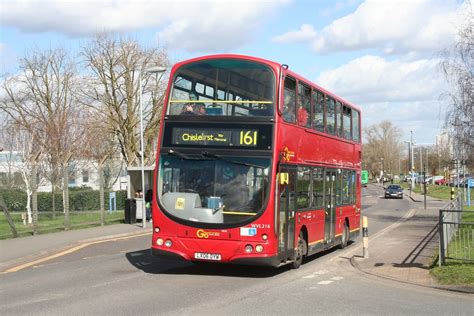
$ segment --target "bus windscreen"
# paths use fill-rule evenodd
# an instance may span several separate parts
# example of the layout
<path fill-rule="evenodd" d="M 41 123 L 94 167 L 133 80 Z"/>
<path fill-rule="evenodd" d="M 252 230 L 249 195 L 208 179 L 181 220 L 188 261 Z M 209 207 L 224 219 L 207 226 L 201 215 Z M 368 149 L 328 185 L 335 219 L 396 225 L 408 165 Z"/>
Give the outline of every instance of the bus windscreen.
<path fill-rule="evenodd" d="M 187 64 L 178 69 L 175 74 L 167 113 L 169 115 L 201 115 L 224 116 L 274 116 L 275 75 L 270 67 L 260 63 L 246 60 L 228 59 L 212 59 Z"/>
<path fill-rule="evenodd" d="M 270 159 L 258 158 L 247 158 L 215 155 L 204 152 L 200 157 L 187 156 L 178 152 L 173 152 L 168 154 L 162 154 L 160 160 L 160 178 L 158 184 L 158 190 L 159 198 L 163 205 L 164 209 L 168 214 L 186 221 L 193 222 L 220 224 L 226 225 L 245 221 L 255 216 L 262 209 L 269 190 L 269 179 Z"/>

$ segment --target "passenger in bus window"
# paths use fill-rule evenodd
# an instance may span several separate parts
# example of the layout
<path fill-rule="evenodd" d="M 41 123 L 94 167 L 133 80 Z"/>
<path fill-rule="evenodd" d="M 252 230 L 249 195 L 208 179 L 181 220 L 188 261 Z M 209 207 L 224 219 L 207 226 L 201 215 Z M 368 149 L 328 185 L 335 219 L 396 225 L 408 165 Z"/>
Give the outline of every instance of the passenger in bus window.
<path fill-rule="evenodd" d="M 181 113 L 183 115 L 192 115 L 196 114 L 195 110 L 196 104 L 197 103 L 193 102 L 197 100 L 197 96 L 195 93 L 191 92 L 189 95 L 189 98 L 190 102 L 186 103 L 183 107 Z"/>
<path fill-rule="evenodd" d="M 205 115 L 207 114 L 205 105 L 203 104 L 197 104 L 196 107 L 196 114 L 199 115 Z"/>
<path fill-rule="evenodd" d="M 307 126 L 308 120 L 308 113 L 306 109 L 302 106 L 299 106 L 298 111 L 298 125 L 303 126 Z"/>

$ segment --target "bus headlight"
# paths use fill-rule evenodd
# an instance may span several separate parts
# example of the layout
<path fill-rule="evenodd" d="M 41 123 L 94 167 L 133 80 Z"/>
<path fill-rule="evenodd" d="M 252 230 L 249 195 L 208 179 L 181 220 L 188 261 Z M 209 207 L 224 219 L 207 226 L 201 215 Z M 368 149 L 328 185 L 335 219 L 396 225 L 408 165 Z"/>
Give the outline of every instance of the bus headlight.
<path fill-rule="evenodd" d="M 253 249 L 252 245 L 249 244 L 245 246 L 245 252 L 250 253 L 254 250 Z"/>
<path fill-rule="evenodd" d="M 160 231 L 159 227 L 155 227 L 154 230 L 155 233 L 159 233 Z"/>
<path fill-rule="evenodd" d="M 164 242 L 165 241 L 161 238 L 159 238 L 156 240 L 156 244 L 159 246 L 162 246 Z"/>
<path fill-rule="evenodd" d="M 171 247 L 172 245 L 172 241 L 168 239 L 168 240 L 165 241 L 165 246 L 167 247 Z"/>
<path fill-rule="evenodd" d="M 263 234 L 262 236 L 262 240 L 266 241 L 267 239 L 268 241 L 268 235 L 267 234 Z"/>
<path fill-rule="evenodd" d="M 261 253 L 263 250 L 263 246 L 261 245 L 256 245 L 255 249 L 257 253 Z"/>

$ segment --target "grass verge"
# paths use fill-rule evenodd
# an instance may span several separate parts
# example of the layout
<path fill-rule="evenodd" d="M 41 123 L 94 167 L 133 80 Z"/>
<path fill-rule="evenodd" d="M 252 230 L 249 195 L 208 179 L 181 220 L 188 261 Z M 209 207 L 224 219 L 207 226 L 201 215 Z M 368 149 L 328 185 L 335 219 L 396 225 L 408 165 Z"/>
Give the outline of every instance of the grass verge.
<path fill-rule="evenodd" d="M 447 186 L 439 185 L 428 185 L 426 186 L 427 190 L 427 196 L 433 197 L 434 198 L 446 200 L 450 200 L 451 198 L 451 187 Z M 423 188 L 422 186 L 421 188 L 419 184 L 416 184 L 414 188 L 413 192 L 419 194 L 423 194 Z M 406 182 L 401 184 L 401 185 L 405 192 L 409 192 L 409 183 L 406 183 Z M 474 196 L 474 189 L 471 188 L 471 200 Z M 455 186 L 454 190 L 457 191 L 457 189 Z M 460 188 L 461 191 L 464 188 Z"/>
<path fill-rule="evenodd" d="M 474 286 L 474 262 L 469 262 L 451 259 L 447 259 L 446 264 L 440 267 L 437 264 L 437 257 L 431 269 L 431 274 L 435 276 L 440 284 L 449 285 L 455 285 Z M 467 234 L 457 234 L 457 237 L 451 241 L 448 247 L 457 251 L 461 251 L 463 256 L 470 256 L 470 258 L 474 258 L 474 247 L 472 238 L 466 239 L 466 235 L 471 237 L 473 234 L 473 226 L 465 226 L 467 230 Z M 461 222 L 474 222 L 474 213 L 464 213 Z M 465 207 L 465 210 L 474 211 L 474 205 L 470 207 Z M 455 252 L 449 255 L 456 258 L 457 253 Z M 467 240 L 471 242 L 466 243 Z"/>
<path fill-rule="evenodd" d="M 100 226 L 100 211 L 82 211 L 80 212 L 70 212 L 70 220 L 71 230 L 91 227 Z M 54 219 L 50 213 L 45 214 L 40 212 L 38 220 L 38 233 L 41 234 L 56 232 L 64 230 L 64 218 L 63 213 L 58 213 Z M 21 213 L 12 213 L 12 218 L 15 224 L 19 237 L 30 236 L 33 234 L 33 228 L 32 224 L 28 224 L 24 225 L 21 217 Z M 118 211 L 111 213 L 105 212 L 105 225 L 115 224 L 124 222 L 124 211 Z M 12 238 L 11 230 L 3 213 L 0 213 L 0 239 L 7 239 Z"/>

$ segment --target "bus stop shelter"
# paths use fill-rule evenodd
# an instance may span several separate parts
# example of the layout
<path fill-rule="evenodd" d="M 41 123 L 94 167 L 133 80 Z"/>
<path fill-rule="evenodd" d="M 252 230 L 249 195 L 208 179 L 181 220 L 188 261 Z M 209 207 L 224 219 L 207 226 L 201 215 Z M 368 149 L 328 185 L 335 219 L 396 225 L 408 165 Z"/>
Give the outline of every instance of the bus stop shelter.
<path fill-rule="evenodd" d="M 134 223 L 136 219 L 142 220 L 142 211 L 144 200 L 145 195 L 148 190 L 153 188 L 154 166 L 144 166 L 144 178 L 145 188 L 142 188 L 142 170 L 141 166 L 127 166 L 127 197 L 126 206 L 125 214 L 126 212 L 126 217 L 125 221 L 129 223 Z M 141 191 L 143 193 L 139 197 L 137 193 Z M 127 211 L 129 216 L 127 220 Z M 133 214 L 129 213 L 133 212 Z"/>

